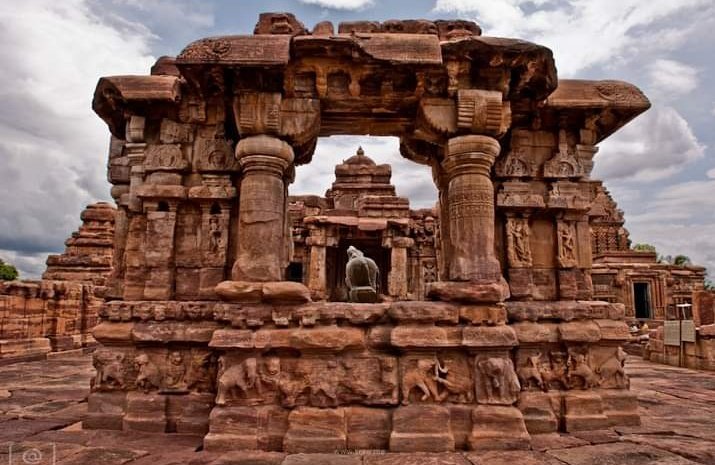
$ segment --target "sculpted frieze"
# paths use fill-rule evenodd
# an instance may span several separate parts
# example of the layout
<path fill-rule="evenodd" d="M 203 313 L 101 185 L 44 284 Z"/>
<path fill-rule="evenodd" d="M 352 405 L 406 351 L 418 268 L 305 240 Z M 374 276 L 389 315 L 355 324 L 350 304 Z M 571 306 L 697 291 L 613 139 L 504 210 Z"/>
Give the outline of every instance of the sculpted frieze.
<path fill-rule="evenodd" d="M 483 404 L 512 405 L 517 400 L 521 387 L 511 359 L 505 356 L 480 355 L 475 358 L 475 367 L 476 375 L 475 379 L 476 391 L 476 399 L 478 403 Z"/>
<path fill-rule="evenodd" d="M 157 144 L 155 145 L 148 145 L 145 154 L 144 166 L 147 171 L 180 171 L 188 168 L 188 162 L 182 151 L 180 144 Z"/>
<path fill-rule="evenodd" d="M 517 218 L 511 217 L 507 219 L 506 231 L 507 229 L 507 252 L 510 267 L 530 267 L 532 264 L 532 258 L 530 240 L 531 233 L 528 218 Z"/>

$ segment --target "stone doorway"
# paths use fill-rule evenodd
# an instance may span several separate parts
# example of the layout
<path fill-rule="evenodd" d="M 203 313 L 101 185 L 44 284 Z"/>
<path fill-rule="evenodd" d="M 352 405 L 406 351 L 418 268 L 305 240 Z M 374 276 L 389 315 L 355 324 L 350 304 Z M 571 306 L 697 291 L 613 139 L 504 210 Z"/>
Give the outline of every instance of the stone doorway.
<path fill-rule="evenodd" d="M 647 283 L 633 283 L 635 314 L 637 319 L 651 319 L 651 302 L 649 284 Z"/>

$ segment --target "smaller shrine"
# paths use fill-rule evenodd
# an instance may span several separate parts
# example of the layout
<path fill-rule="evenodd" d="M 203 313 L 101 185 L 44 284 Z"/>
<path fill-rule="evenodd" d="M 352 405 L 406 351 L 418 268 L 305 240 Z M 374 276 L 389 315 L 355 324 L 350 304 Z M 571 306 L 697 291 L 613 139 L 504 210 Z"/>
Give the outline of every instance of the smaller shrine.
<path fill-rule="evenodd" d="M 314 300 L 347 301 L 348 295 L 345 283 L 345 267 L 348 259 L 347 248 L 353 246 L 375 261 L 380 271 L 378 290 L 383 299 L 400 300 L 424 300 L 426 284 L 437 280 L 438 268 L 435 242 L 438 226 L 437 210 L 429 209 L 412 210 L 408 199 L 397 195 L 391 180 L 392 170 L 389 164 L 377 164 L 359 147 L 356 153 L 335 167 L 335 180 L 324 196 L 289 196 L 289 211 L 293 241 L 293 254 L 286 279 L 302 282 L 308 286 Z"/>
<path fill-rule="evenodd" d="M 688 265 L 683 266 L 659 262 L 656 252 L 632 250 L 628 230 L 624 227 L 625 221 L 623 213 L 600 181 L 593 181 L 592 186 L 594 200 L 589 214 L 591 218 L 591 245 L 593 256 L 592 278 L 595 299 L 625 305 L 627 318 L 648 321 L 651 325 L 667 319 L 672 319 L 677 305 L 698 303 L 695 297 L 704 290 L 705 268 L 700 266 Z"/>

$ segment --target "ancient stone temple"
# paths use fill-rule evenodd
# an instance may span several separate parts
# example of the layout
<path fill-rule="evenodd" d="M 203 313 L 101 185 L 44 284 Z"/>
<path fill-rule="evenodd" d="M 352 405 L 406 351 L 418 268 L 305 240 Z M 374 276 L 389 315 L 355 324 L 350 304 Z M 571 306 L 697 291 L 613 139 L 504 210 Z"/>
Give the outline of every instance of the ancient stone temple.
<path fill-rule="evenodd" d="M 593 197 L 589 177 L 597 144 L 650 106 L 638 88 L 620 81 L 558 80 L 551 50 L 528 42 L 482 36 L 480 27 L 469 21 L 401 21 L 319 24 L 310 32 L 290 14 L 262 14 L 253 35 L 206 38 L 188 45 L 176 58 L 161 58 L 148 76 L 104 77 L 98 83 L 93 106 L 113 134 L 109 166 L 117 212 L 113 272 L 95 336 L 103 345 L 95 354 L 96 372 L 85 427 L 205 434 L 205 449 L 254 449 L 293 452 L 357 450 L 426 451 L 528 447 L 531 434 L 639 423 L 636 399 L 629 391 L 619 344 L 628 337 L 623 305 L 592 300 L 590 214 Z M 402 156 L 431 168 L 439 194 L 439 228 L 429 232 L 429 212 L 414 219 L 405 200 L 393 195 L 388 171 L 357 155 L 346 168 L 338 167 L 336 181 L 325 198 L 288 198 L 295 166 L 311 162 L 318 138 L 339 133 L 399 136 Z M 384 303 L 360 304 L 333 301 L 331 283 L 341 278 L 341 248 L 380 242 L 387 291 Z M 433 276 L 411 285 L 407 269 L 426 258 L 435 261 Z M 419 234 L 436 249 L 418 258 L 407 250 Z M 293 215 L 304 215 L 307 229 L 294 238 Z M 298 281 L 298 263 L 307 264 L 308 286 Z M 376 186 L 370 195 L 360 195 L 359 183 Z M 410 232 L 411 223 L 425 231 Z"/>
<path fill-rule="evenodd" d="M 105 282 L 111 270 L 113 247 L 115 208 L 103 201 L 88 206 L 81 214 L 83 225 L 66 240 L 66 251 L 60 255 L 50 255 L 47 260 L 47 268 L 40 281 L 22 281 L 0 282 L 0 360 L 16 360 L 43 357 L 49 352 L 73 349 L 95 344 L 90 331 L 97 324 L 99 308 L 103 301 Z"/>
<path fill-rule="evenodd" d="M 592 184 L 594 200 L 590 212 L 591 217 L 593 261 L 592 276 L 595 299 L 625 305 L 627 318 L 648 321 L 651 326 L 666 319 L 673 319 L 677 304 L 697 304 L 699 294 L 704 290 L 705 267 L 690 265 L 677 266 L 672 264 L 659 262 L 657 254 L 653 252 L 632 250 L 628 232 L 624 226 L 625 220 L 622 212 L 603 185 L 596 181 Z"/>
<path fill-rule="evenodd" d="M 376 262 L 381 270 L 379 290 L 383 297 L 394 300 L 424 300 L 427 284 L 436 281 L 438 272 L 435 238 L 438 227 L 438 212 L 432 209 L 410 210 L 408 199 L 396 196 L 394 185 L 390 184 L 391 165 L 378 165 L 358 147 L 357 153 L 335 167 L 336 179 L 324 198 L 313 196 L 289 196 L 289 216 L 291 223 L 293 243 L 293 255 L 288 269 L 289 279 L 305 283 L 315 300 L 347 301 L 347 290 L 345 286 L 345 266 L 347 259 L 347 248 L 351 245 L 357 247 Z"/>

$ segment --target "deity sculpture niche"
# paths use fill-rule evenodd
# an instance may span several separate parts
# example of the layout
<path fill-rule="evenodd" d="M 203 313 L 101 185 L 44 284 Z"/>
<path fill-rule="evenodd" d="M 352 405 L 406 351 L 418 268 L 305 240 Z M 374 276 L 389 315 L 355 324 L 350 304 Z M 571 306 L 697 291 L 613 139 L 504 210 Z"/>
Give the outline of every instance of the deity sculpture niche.
<path fill-rule="evenodd" d="M 349 299 L 351 302 L 368 303 L 373 303 L 377 301 L 378 293 L 379 270 L 375 262 L 371 259 L 365 256 L 361 251 L 351 245 L 347 251 L 349 259 L 346 265 L 345 280 L 349 293 Z"/>

